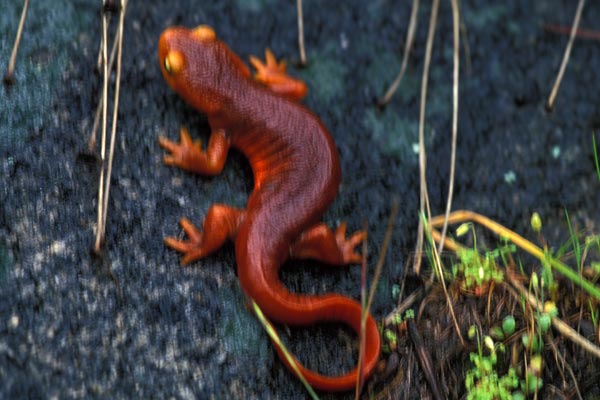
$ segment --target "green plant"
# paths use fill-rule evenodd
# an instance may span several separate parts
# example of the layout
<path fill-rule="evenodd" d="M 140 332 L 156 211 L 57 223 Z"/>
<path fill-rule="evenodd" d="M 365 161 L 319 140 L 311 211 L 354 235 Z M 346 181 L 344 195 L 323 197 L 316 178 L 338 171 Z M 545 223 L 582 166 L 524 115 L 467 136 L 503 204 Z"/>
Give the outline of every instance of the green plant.
<path fill-rule="evenodd" d="M 404 318 L 400 313 L 394 315 L 391 323 L 390 328 L 384 328 L 382 332 L 382 337 L 385 339 L 382 345 L 382 349 L 385 353 L 389 353 L 396 350 L 398 341 L 398 332 L 406 329 L 405 324 L 406 320 L 414 318 L 414 309 L 407 309 L 404 314 Z"/>
<path fill-rule="evenodd" d="M 588 300 L 588 304 L 590 311 L 590 316 L 594 327 L 598 327 L 599 314 L 599 310 L 598 309 L 594 307 L 594 305 L 591 300 Z"/>
<path fill-rule="evenodd" d="M 395 331 L 391 329 L 385 329 L 383 332 L 384 342 L 382 345 L 382 349 L 384 353 L 391 353 L 391 352 L 396 350 L 397 347 L 398 337 Z"/>
<path fill-rule="evenodd" d="M 565 213 L 566 221 L 568 226 L 570 238 L 570 243 L 572 246 L 578 268 L 580 267 L 581 263 L 581 259 L 582 251 L 580 242 L 572 227 L 568 212 L 565 208 Z"/>
<path fill-rule="evenodd" d="M 497 358 L 497 352 L 504 352 L 504 346 L 500 343 L 496 345 L 490 336 L 484 336 L 483 341 L 485 346 L 489 352 L 489 355 L 484 355 L 479 336 L 479 332 L 475 326 L 471 326 L 469 333 L 470 339 L 477 335 L 478 352 L 469 354 L 470 361 L 473 363 L 473 368 L 467 371 L 465 379 L 465 384 L 467 391 L 467 399 L 472 400 L 497 400 L 512 399 L 518 393 L 512 393 L 519 387 L 520 381 L 514 368 L 510 367 L 505 375 L 500 376 L 496 370 Z"/>
<path fill-rule="evenodd" d="M 461 279 L 461 289 L 468 292 L 473 292 L 477 295 L 481 295 L 492 281 L 501 282 L 504 278 L 502 270 L 497 266 L 496 259 L 500 257 L 504 260 L 505 254 L 514 251 L 513 247 L 505 245 L 501 246 L 494 250 L 488 251 L 481 255 L 477 249 L 477 241 L 472 223 L 466 223 L 459 226 L 456 231 L 457 236 L 463 236 L 471 229 L 473 236 L 473 248 L 459 248 L 456 252 L 458 259 L 458 263 L 452 266 L 453 275 Z"/>
<path fill-rule="evenodd" d="M 541 355 L 537 354 L 532 356 L 528 365 L 525 379 L 520 381 L 521 390 L 527 395 L 535 393 L 539 391 L 543 385 L 543 381 L 541 377 L 542 366 L 543 364 Z"/>
<path fill-rule="evenodd" d="M 503 320 L 501 325 L 492 327 L 490 331 L 490 336 L 497 340 L 503 340 L 508 337 L 512 335 L 515 331 L 516 322 L 514 317 L 511 315 L 507 315 Z"/>
<path fill-rule="evenodd" d="M 502 237 L 500 238 L 501 244 L 499 247 L 495 249 L 490 251 L 489 254 L 496 259 L 500 258 L 504 266 L 509 265 L 508 255 L 516 252 L 517 249 L 515 245 L 509 242 L 507 238 Z"/>
<path fill-rule="evenodd" d="M 543 387 L 542 373 L 543 369 L 542 354 L 544 347 L 544 336 L 549 333 L 552 323 L 552 318 L 558 317 L 558 309 L 554 301 L 545 301 L 543 304 L 543 309 L 534 311 L 533 325 L 529 328 L 528 332 L 523 334 L 521 338 L 524 347 L 529 356 L 529 361 L 526 365 L 525 377 L 520 384 L 522 392 L 526 395 L 530 395 L 538 392 Z M 545 284 L 543 274 L 541 280 L 534 271 L 531 275 L 529 290 L 534 294 L 539 303 L 543 301 Z M 527 309 L 523 304 L 524 310 Z"/>

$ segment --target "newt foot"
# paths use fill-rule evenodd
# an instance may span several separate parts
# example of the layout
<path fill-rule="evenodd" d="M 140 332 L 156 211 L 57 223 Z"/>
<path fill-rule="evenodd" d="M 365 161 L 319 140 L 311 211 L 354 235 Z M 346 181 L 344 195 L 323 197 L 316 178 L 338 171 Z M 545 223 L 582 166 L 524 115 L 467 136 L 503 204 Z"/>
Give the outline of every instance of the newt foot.
<path fill-rule="evenodd" d="M 180 130 L 180 142 L 178 143 L 174 142 L 163 136 L 159 137 L 159 145 L 171 154 L 163 156 L 163 163 L 166 165 L 178 167 L 184 169 L 189 169 L 190 160 L 197 158 L 199 153 L 202 153 L 202 148 L 200 140 L 192 141 L 190 134 L 186 128 L 182 127 Z"/>
<path fill-rule="evenodd" d="M 188 236 L 189 240 L 180 240 L 174 237 L 167 237 L 163 240 L 167 246 L 179 252 L 184 254 L 184 257 L 180 260 L 183 266 L 203 257 L 205 255 L 203 249 L 202 243 L 203 235 L 201 231 L 190 221 L 186 218 L 181 218 L 180 223 L 186 235 Z"/>
<path fill-rule="evenodd" d="M 302 81 L 289 76 L 286 72 L 286 62 L 282 60 L 279 63 L 270 49 L 266 49 L 265 54 L 265 61 L 264 63 L 255 56 L 250 56 L 250 62 L 256 70 L 254 77 L 255 80 L 270 88 L 274 92 L 290 97 L 298 101 L 305 97 L 307 90 L 306 84 Z"/>
<path fill-rule="evenodd" d="M 342 222 L 336 230 L 335 237 L 338 247 L 343 256 L 344 264 L 361 263 L 363 256 L 354 249 L 365 240 L 368 234 L 364 231 L 357 231 L 348 238 L 346 238 L 346 230 L 347 226 L 345 222 Z"/>

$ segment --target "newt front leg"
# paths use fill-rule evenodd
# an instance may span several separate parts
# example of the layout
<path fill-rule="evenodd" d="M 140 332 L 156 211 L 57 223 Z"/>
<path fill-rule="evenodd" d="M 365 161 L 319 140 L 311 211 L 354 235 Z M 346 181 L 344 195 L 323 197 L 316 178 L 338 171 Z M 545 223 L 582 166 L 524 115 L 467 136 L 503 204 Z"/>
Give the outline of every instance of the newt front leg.
<path fill-rule="evenodd" d="M 250 56 L 250 62 L 256 70 L 254 79 L 268 87 L 274 92 L 287 96 L 297 101 L 301 100 L 306 96 L 307 90 L 306 84 L 300 80 L 287 75 L 286 70 L 286 65 L 285 61 L 278 62 L 270 49 L 266 49 L 265 54 L 265 60 L 264 64 L 258 57 Z"/>
<path fill-rule="evenodd" d="M 180 143 L 176 143 L 164 137 L 159 137 L 159 145 L 172 154 L 164 156 L 163 161 L 166 165 L 175 166 L 191 172 L 195 172 L 204 175 L 216 175 L 220 173 L 224 166 L 229 148 L 230 142 L 224 130 L 216 130 L 211 133 L 207 149 L 203 152 L 200 140 L 194 141 L 193 142 L 186 128 L 181 128 L 180 133 Z"/>

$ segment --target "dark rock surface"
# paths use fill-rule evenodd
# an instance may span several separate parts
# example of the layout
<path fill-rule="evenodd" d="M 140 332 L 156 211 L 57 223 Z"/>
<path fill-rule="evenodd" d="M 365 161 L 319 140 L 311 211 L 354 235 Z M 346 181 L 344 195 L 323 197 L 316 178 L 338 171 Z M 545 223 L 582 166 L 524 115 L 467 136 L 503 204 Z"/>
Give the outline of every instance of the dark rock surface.
<path fill-rule="evenodd" d="M 0 97 L 0 398 L 306 398 L 304 388 L 279 362 L 264 332 L 246 306 L 237 282 L 232 245 L 186 269 L 179 266 L 179 256 L 163 246 L 162 237 L 181 233 L 176 221 L 184 215 L 199 223 L 211 203 L 222 202 L 242 207 L 252 186 L 251 171 L 241 155 L 233 152 L 221 177 L 207 179 L 162 166 L 157 137 L 161 134 L 176 138 L 181 124 L 206 141 L 208 130 L 205 120 L 166 87 L 156 61 L 156 43 L 161 30 L 170 25 L 209 24 L 245 60 L 249 54 L 262 55 L 265 46 L 291 61 L 291 72 L 309 82 L 306 104 L 318 114 L 334 135 L 341 155 L 344 177 L 340 192 L 324 219 L 332 225 L 346 219 L 352 231 L 369 222 L 369 265 L 374 266 L 394 195 L 400 199 L 400 213 L 373 311 L 380 318 L 394 307 L 393 286 L 398 284 L 414 245 L 418 205 L 417 137 L 419 92 L 430 3 L 420 9 L 417 37 L 407 74 L 391 104 L 381 112 L 373 104 L 398 71 L 410 12 L 410 5 L 392 1 L 304 2 L 308 69 L 293 68 L 297 53 L 295 5 L 272 0 L 133 2 L 128 7 L 124 40 L 122 93 L 104 258 L 98 260 L 90 255 L 96 219 L 98 164 L 85 150 L 101 86 L 96 64 L 100 35 L 100 1 L 32 2 L 17 64 L 15 84 Z M 600 184 L 594 168 L 591 134 L 600 127 L 600 42 L 577 40 L 553 113 L 544 110 L 568 37 L 545 32 L 545 23 L 570 24 L 576 7 L 571 1 L 550 1 L 462 2 L 470 69 L 462 51 L 458 153 L 454 209 L 468 208 L 489 216 L 530 238 L 535 236 L 527 226 L 533 210 L 542 214 L 545 238 L 559 246 L 568 235 L 564 214 L 566 208 L 575 227 L 598 231 Z M 452 28 L 449 2 L 442 2 L 434 47 L 427 111 L 428 178 L 433 213 L 443 212 L 448 185 L 452 74 Z M 290 347 L 306 363 L 326 372 L 340 371 L 354 364 L 345 347 L 353 336 L 335 325 L 291 330 Z M 315 267 L 312 262 L 294 262 L 282 269 L 282 280 L 295 291 L 312 292 L 337 291 L 358 298 L 360 267 L 337 269 Z M 20 14 L 20 4 L 5 5 L 0 19 L 0 61 L 6 66 Z M 599 5 L 589 2 L 581 25 L 592 29 L 600 18 Z"/>

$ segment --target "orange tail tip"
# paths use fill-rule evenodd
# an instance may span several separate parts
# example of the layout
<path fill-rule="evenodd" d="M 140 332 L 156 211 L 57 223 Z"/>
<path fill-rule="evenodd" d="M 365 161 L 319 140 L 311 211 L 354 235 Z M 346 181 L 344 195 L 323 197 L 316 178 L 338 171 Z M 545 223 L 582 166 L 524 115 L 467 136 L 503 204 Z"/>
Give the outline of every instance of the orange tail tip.
<path fill-rule="evenodd" d="M 292 366 L 281 347 L 277 343 L 272 342 L 280 358 L 289 370 L 296 374 L 299 371 L 312 388 L 322 391 L 331 392 L 339 392 L 352 390 L 356 387 L 359 371 L 357 367 L 345 374 L 338 376 L 328 376 L 320 374 L 305 367 L 294 357 L 292 356 L 296 366 Z M 367 319 L 366 336 L 366 343 L 363 368 L 363 382 L 367 380 L 373 373 L 379 359 L 381 345 L 380 340 L 379 331 L 376 323 L 373 318 L 369 315 Z"/>

